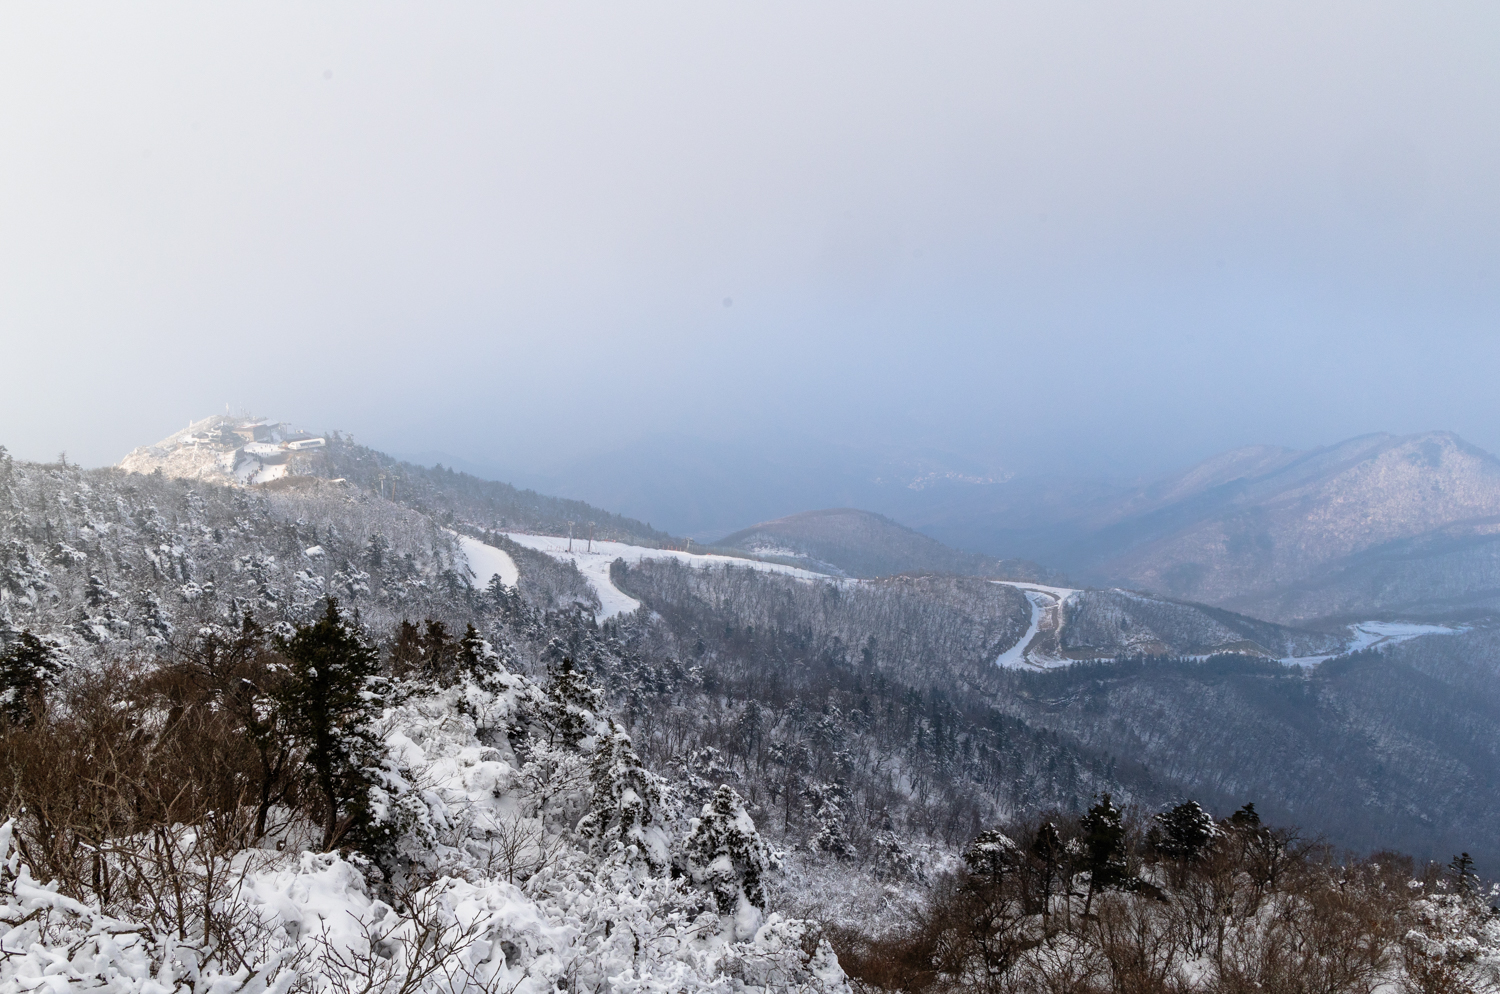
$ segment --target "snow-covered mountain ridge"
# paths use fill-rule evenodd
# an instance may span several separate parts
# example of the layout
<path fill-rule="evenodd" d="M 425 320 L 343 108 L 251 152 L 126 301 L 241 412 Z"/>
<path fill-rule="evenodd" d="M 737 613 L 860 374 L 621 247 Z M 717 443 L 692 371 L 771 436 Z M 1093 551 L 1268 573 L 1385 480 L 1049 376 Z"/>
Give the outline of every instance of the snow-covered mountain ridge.
<path fill-rule="evenodd" d="M 1493 592 L 1500 587 L 1500 461 L 1445 431 L 1408 436 L 1370 435 L 1306 453 L 1260 446 L 1224 454 L 1176 477 L 1082 508 L 1052 545 L 1051 561 L 1092 582 L 1148 590 L 1283 621 L 1337 617 L 1352 618 L 1399 614 L 1416 617 L 1500 609 Z"/>
<path fill-rule="evenodd" d="M 121 460 L 119 467 L 131 472 L 148 473 L 158 469 L 173 477 L 246 485 L 271 483 L 310 467 L 308 460 L 298 460 L 298 455 L 325 448 L 327 438 L 298 429 L 288 424 L 260 418 L 238 418 L 225 415 L 203 419 L 153 445 L 135 449 Z"/>
<path fill-rule="evenodd" d="M 755 525 L 719 540 L 716 544 L 768 557 L 776 557 L 820 572 L 866 578 L 921 571 L 1007 578 L 1041 582 L 1066 582 L 1061 578 L 1035 563 L 1017 560 L 1006 561 L 953 549 L 878 514 L 848 507 L 805 512 Z"/>
<path fill-rule="evenodd" d="M 326 448 L 305 454 L 308 472 L 263 485 L 14 462 L 0 470 L 0 614 L 6 648 L 26 629 L 55 642 L 77 670 L 124 658 L 167 660 L 195 633 L 251 611 L 275 632 L 311 622 L 331 592 L 360 623 L 392 673 L 413 673 L 429 618 L 456 636 L 472 623 L 506 674 L 549 694 L 565 655 L 603 696 L 599 711 L 624 726 L 641 763 L 680 803 L 667 848 L 681 845 L 721 785 L 737 792 L 747 817 L 784 863 L 766 879 L 767 919 L 879 928 L 895 922 L 980 829 L 1048 809 L 1074 820 L 1100 793 L 1153 810 L 1188 795 L 1226 813 L 1251 799 L 1268 816 L 1364 849 L 1388 844 L 1442 857 L 1451 845 L 1486 859 L 1500 851 L 1489 826 L 1500 822 L 1493 798 L 1463 785 L 1492 782 L 1495 694 L 1493 631 L 1480 622 L 1452 635 L 1418 637 L 1298 672 L 1275 660 L 1346 643 L 1344 633 L 1306 633 L 1198 605 L 1118 590 L 1060 589 L 1056 646 L 1034 646 L 1071 666 L 1045 672 L 1006 672 L 995 659 L 1038 636 L 1024 585 L 929 573 L 854 581 L 670 547 L 666 539 L 623 541 L 648 526 L 442 470 L 404 466 L 330 432 Z M 413 818 L 479 825 L 480 841 L 499 847 L 501 833 L 463 792 L 494 772 L 533 762 L 492 724 L 434 732 L 484 709 L 449 676 L 422 682 L 420 697 L 393 709 L 381 741 L 394 773 L 417 790 L 396 806 Z M 574 786 L 554 836 L 583 879 L 603 866 L 576 832 L 596 786 Z M 538 930 L 570 923 L 567 891 L 532 894 Z M 306 885 L 319 871 L 286 861 L 259 893 Z M 641 927 L 665 920 L 678 899 L 651 883 Z M 748 946 L 722 960 L 687 942 L 677 949 L 705 969 L 752 957 Z M 554 768 L 566 780 L 595 765 L 589 742 Z M 815 928 L 797 940 L 802 983 L 817 966 Z M 457 877 L 482 890 L 494 877 L 454 858 Z M 347 905 L 361 916 L 391 902 L 367 879 L 366 902 Z M 724 947 L 757 940 L 716 917 Z M 1146 651 L 1207 659 L 1106 662 Z M 655 965 L 653 983 L 680 967 L 671 954 Z M 578 954 L 577 944 L 546 947 L 556 963 Z M 712 983 L 690 964 L 683 987 Z M 589 547 L 587 521 L 612 534 Z"/>

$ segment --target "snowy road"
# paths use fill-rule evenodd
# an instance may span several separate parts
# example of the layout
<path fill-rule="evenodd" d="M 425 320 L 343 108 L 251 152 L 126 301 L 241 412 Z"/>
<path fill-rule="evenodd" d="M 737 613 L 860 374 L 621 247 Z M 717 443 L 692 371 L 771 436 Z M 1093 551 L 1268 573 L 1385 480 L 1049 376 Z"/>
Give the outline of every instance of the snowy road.
<path fill-rule="evenodd" d="M 1399 644 L 1422 636 L 1459 634 L 1469 629 L 1463 626 L 1453 627 L 1429 624 L 1372 621 L 1349 625 L 1350 640 L 1343 652 L 1332 655 L 1301 657 L 1292 657 L 1281 660 L 1284 664 L 1311 667 L 1338 656 L 1374 648 L 1382 648 Z"/>
<path fill-rule="evenodd" d="M 519 570 L 511 556 L 502 550 L 466 536 L 456 535 L 461 549 L 467 559 L 470 571 L 474 575 L 476 587 L 482 588 L 487 587 L 492 577 L 498 575 L 505 586 L 513 587 L 517 585 L 519 580 Z"/>
<path fill-rule="evenodd" d="M 1031 606 L 1031 620 L 1028 629 L 1014 645 L 995 660 L 998 667 L 1014 669 L 1041 670 L 1069 664 L 1072 660 L 1046 653 L 1041 643 L 1045 642 L 1057 644 L 1064 621 L 1063 607 L 1069 598 L 1078 593 L 1077 589 L 1011 581 L 991 581 L 998 584 L 1013 587 L 1025 595 Z M 1055 638 L 1038 638 L 1045 633 L 1053 634 Z"/>
<path fill-rule="evenodd" d="M 609 569 L 614 559 L 623 559 L 631 565 L 648 559 L 674 559 L 699 567 L 733 565 L 794 576 L 800 579 L 832 581 L 830 577 L 795 567 L 719 555 L 703 555 L 671 550 L 642 547 L 607 541 L 592 541 L 575 538 L 570 540 L 564 537 L 512 533 L 507 536 L 519 544 L 545 553 L 558 559 L 573 561 L 599 597 L 601 606 L 595 617 L 600 621 L 622 614 L 631 613 L 640 607 L 640 602 L 622 591 L 610 580 Z"/>

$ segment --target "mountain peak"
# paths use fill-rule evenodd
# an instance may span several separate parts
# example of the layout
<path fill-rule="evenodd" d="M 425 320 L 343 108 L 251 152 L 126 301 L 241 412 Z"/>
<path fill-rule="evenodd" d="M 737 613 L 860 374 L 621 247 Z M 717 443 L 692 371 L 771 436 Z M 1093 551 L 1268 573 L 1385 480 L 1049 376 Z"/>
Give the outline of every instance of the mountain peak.
<path fill-rule="evenodd" d="M 264 484 L 295 474 L 306 454 L 326 447 L 328 438 L 301 430 L 288 423 L 250 416 L 215 415 L 195 422 L 155 444 L 134 449 L 121 460 L 118 467 L 130 472 L 149 473 L 159 470 L 168 476 L 246 486 Z"/>

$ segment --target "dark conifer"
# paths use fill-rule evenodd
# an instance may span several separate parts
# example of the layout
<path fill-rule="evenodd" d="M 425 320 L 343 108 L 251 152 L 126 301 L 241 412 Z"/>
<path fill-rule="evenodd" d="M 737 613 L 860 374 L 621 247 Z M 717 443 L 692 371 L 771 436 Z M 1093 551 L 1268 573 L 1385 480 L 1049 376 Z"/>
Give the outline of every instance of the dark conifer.
<path fill-rule="evenodd" d="M 0 714 L 7 723 L 24 724 L 30 721 L 36 709 L 43 705 L 45 690 L 54 682 L 61 668 L 56 646 L 39 638 L 27 630 L 21 632 L 10 647 L 0 656 Z"/>
<path fill-rule="evenodd" d="M 323 849 L 330 849 L 349 836 L 365 833 L 372 827 L 371 790 L 377 781 L 383 746 L 372 724 L 382 713 L 387 689 L 378 676 L 378 654 L 369 641 L 340 615 L 336 599 L 328 597 L 324 615 L 312 624 L 299 626 L 289 638 L 278 639 L 278 648 L 288 661 L 288 674 L 275 693 L 293 735 L 304 744 L 310 784 L 322 801 Z"/>
<path fill-rule="evenodd" d="M 1125 888 L 1132 882 L 1126 859 L 1126 836 L 1121 810 L 1112 803 L 1111 796 L 1106 792 L 1081 820 L 1081 840 L 1084 846 L 1085 868 L 1090 873 L 1090 882 L 1083 913 L 1088 914 L 1094 897 L 1100 891 L 1111 888 Z"/>
<path fill-rule="evenodd" d="M 1150 841 L 1156 852 L 1164 858 L 1193 863 L 1206 854 L 1218 833 L 1214 820 L 1200 805 L 1193 801 L 1187 801 L 1153 817 Z"/>

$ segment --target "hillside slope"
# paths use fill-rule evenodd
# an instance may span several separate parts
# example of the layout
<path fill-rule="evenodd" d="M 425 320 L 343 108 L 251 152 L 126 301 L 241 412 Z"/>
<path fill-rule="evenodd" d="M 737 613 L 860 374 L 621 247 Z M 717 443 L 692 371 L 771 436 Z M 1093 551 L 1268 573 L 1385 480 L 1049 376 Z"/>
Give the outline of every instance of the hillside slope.
<path fill-rule="evenodd" d="M 1072 539 L 1054 544 L 1050 561 L 1093 583 L 1144 589 L 1283 621 L 1331 617 L 1449 613 L 1500 608 L 1500 461 L 1445 431 L 1408 436 L 1370 435 L 1306 453 L 1260 446 L 1227 453 L 1179 475 L 1085 510 L 1071 523 Z"/>
<path fill-rule="evenodd" d="M 356 443 L 351 436 L 335 431 L 319 437 L 267 419 L 213 415 L 153 445 L 136 448 L 121 461 L 118 468 L 145 475 L 159 470 L 164 476 L 224 484 L 296 486 L 308 478 L 334 479 L 428 515 L 447 525 L 467 525 L 478 531 L 522 530 L 549 534 L 575 534 L 641 545 L 681 547 L 684 541 L 636 520 L 573 500 L 550 496 L 443 468 L 414 465 Z"/>
<path fill-rule="evenodd" d="M 772 521 L 763 522 L 725 537 L 715 546 L 784 559 L 825 572 L 853 577 L 866 578 L 918 571 L 1031 580 L 1041 582 L 1066 582 L 1062 577 L 1026 560 L 1004 560 L 954 549 L 879 514 L 850 508 L 834 508 L 799 513 Z"/>
<path fill-rule="evenodd" d="M 621 580 L 665 625 L 674 653 L 693 657 L 705 692 L 687 741 L 736 750 L 735 696 L 777 701 L 790 685 L 808 681 L 822 712 L 804 713 L 818 760 L 832 765 L 854 729 L 887 708 L 872 692 L 888 683 L 912 687 L 928 698 L 930 730 L 921 730 L 917 698 L 901 705 L 917 753 L 928 748 L 955 770 L 976 761 L 942 740 L 988 710 L 1010 760 L 983 759 L 980 777 L 990 795 L 1020 810 L 1048 804 L 1077 805 L 1112 781 L 1125 799 L 1147 802 L 1164 791 L 1225 808 L 1252 801 L 1262 810 L 1340 845 L 1363 849 L 1394 845 L 1422 856 L 1447 858 L 1455 845 L 1500 860 L 1500 807 L 1491 788 L 1500 765 L 1492 729 L 1500 708 L 1496 635 L 1486 627 L 1426 636 L 1302 668 L 1238 652 L 1197 660 L 1079 661 L 1043 672 L 995 666 L 995 655 L 1026 636 L 1019 586 L 955 577 L 897 577 L 855 584 L 813 584 L 741 569 L 700 570 L 658 560 L 628 567 Z M 1120 651 L 1149 623 L 1176 654 L 1248 640 L 1318 639 L 1220 612 L 1112 591 L 1079 591 L 1071 601 L 1078 649 Z M 1058 735 L 1059 757 L 1037 763 L 1038 731 Z M 857 764 L 850 782 L 887 802 L 867 777 L 872 765 Z M 975 801 L 954 784 L 944 801 L 961 811 Z"/>
<path fill-rule="evenodd" d="M 1000 817 L 1050 806 L 1078 809 L 1096 792 L 1154 806 L 1189 795 L 1223 810 L 1251 800 L 1344 844 L 1365 845 L 1372 825 L 1420 854 L 1437 854 L 1452 838 L 1476 854 L 1498 854 L 1488 718 L 1493 671 L 1420 669 L 1424 641 L 1450 654 L 1461 639 L 1481 658 L 1494 659 L 1494 646 L 1470 636 L 1417 639 L 1401 647 L 1403 664 L 1393 669 L 1374 656 L 1305 673 L 1243 656 L 1161 670 L 1130 662 L 1034 674 L 1002 670 L 995 660 L 1027 635 L 1035 606 L 1018 584 L 933 574 L 854 582 L 804 578 L 728 565 L 706 570 L 658 559 L 620 565 L 622 587 L 648 609 L 597 625 L 588 580 L 570 565 L 511 542 L 522 591 L 477 587 L 460 562 L 458 541 L 433 514 L 344 482 L 297 476 L 259 487 L 5 461 L 0 480 L 0 642 L 8 647 L 25 627 L 57 642 L 79 664 L 156 653 L 207 624 L 230 624 L 248 610 L 269 626 L 308 618 L 333 593 L 388 647 L 400 621 L 436 618 L 456 632 L 471 620 L 498 647 L 516 623 L 530 645 L 525 672 L 537 672 L 569 652 L 606 688 L 644 756 L 690 789 L 735 781 L 757 823 L 773 827 L 789 846 L 849 845 L 865 863 L 835 865 L 874 880 L 883 846 L 957 845 Z M 1056 646 L 1087 658 L 1150 650 L 1197 655 L 1252 641 L 1273 656 L 1305 637 L 1203 608 L 1113 591 L 1082 591 L 1070 600 Z M 524 603 L 540 572 L 547 595 Z"/>

